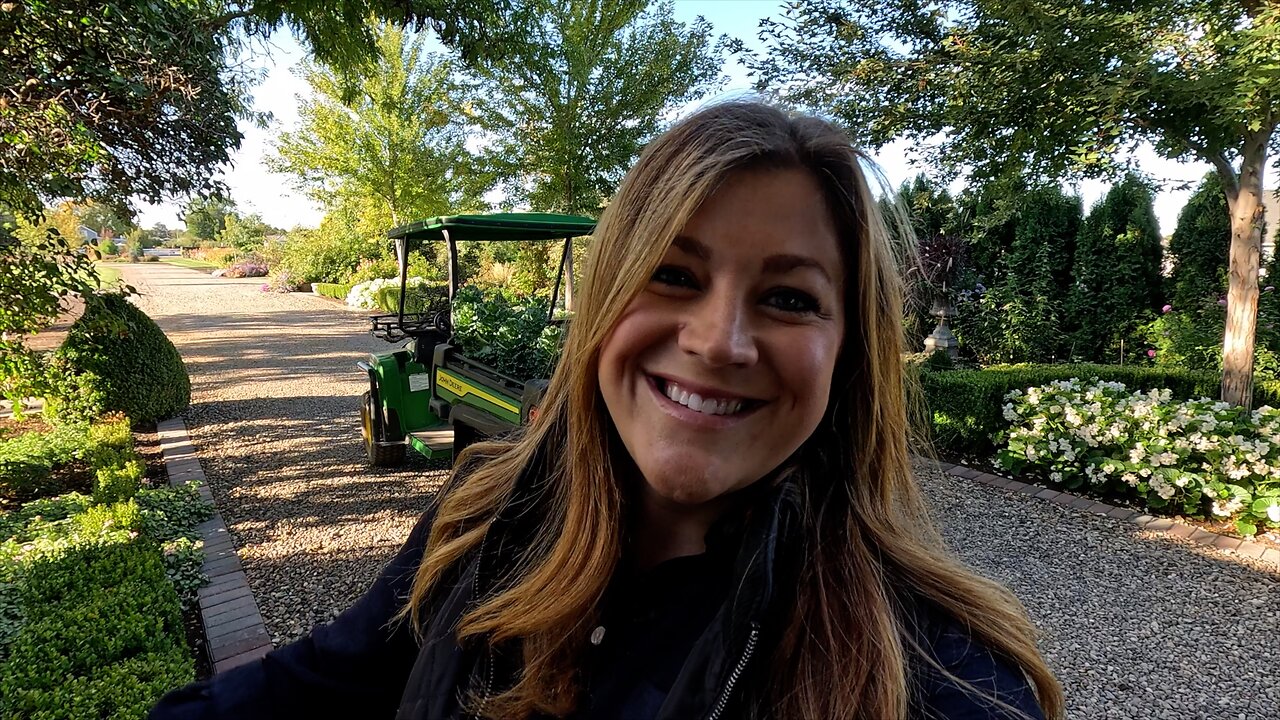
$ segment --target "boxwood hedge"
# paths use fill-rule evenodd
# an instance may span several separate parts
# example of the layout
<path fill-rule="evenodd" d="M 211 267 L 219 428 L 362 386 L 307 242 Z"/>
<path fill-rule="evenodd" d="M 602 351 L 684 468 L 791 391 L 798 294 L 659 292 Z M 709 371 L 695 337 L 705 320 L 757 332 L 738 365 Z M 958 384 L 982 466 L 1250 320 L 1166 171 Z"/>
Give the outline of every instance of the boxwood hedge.
<path fill-rule="evenodd" d="M 1030 365 L 996 366 L 979 370 L 921 371 L 919 375 L 921 388 L 926 406 L 934 448 L 942 455 L 966 458 L 987 458 L 995 451 L 995 435 L 1007 426 L 1002 414 L 1006 394 L 1011 391 L 1073 378 L 1121 382 L 1132 390 L 1169 389 L 1177 400 L 1219 396 L 1220 375 L 1170 368 L 1081 364 L 1057 365 Z M 1261 382 L 1255 384 L 1254 405 L 1280 406 L 1280 382 Z"/>
<path fill-rule="evenodd" d="M 91 377 L 91 384 L 101 391 L 95 402 L 100 406 L 92 408 L 91 403 L 52 403 L 63 416 L 94 416 L 105 411 L 121 411 L 137 423 L 148 423 L 178 414 L 190 404 L 190 380 L 180 354 L 156 323 L 122 294 L 106 293 L 93 296 L 87 304 L 85 313 L 71 326 L 67 339 L 57 353 L 68 373 Z"/>

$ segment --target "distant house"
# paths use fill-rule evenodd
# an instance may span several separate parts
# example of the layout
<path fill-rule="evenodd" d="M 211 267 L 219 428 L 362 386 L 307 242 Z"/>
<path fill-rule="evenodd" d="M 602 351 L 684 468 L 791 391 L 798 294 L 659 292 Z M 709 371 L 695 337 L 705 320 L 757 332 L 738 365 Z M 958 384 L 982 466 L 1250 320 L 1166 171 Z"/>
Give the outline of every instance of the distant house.
<path fill-rule="evenodd" d="M 84 225 L 80 225 L 77 229 L 86 244 L 95 244 L 99 239 L 99 233 L 96 231 Z"/>

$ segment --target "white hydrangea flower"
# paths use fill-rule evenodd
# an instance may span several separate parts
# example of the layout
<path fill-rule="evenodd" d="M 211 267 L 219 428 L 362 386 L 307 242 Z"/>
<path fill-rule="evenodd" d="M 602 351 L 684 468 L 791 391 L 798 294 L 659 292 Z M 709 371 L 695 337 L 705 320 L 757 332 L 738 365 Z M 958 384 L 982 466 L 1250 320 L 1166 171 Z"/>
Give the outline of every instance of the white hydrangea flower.
<path fill-rule="evenodd" d="M 1267 508 L 1266 513 L 1269 520 L 1275 523 L 1280 523 L 1280 504 L 1272 504 Z"/>
<path fill-rule="evenodd" d="M 1062 473 L 1055 471 L 1050 473 L 1050 479 L 1055 482 L 1061 482 L 1063 478 Z"/>
<path fill-rule="evenodd" d="M 1131 472 L 1125 472 L 1120 479 L 1132 487 L 1136 487 L 1139 483 L 1139 477 L 1135 474 Z"/>

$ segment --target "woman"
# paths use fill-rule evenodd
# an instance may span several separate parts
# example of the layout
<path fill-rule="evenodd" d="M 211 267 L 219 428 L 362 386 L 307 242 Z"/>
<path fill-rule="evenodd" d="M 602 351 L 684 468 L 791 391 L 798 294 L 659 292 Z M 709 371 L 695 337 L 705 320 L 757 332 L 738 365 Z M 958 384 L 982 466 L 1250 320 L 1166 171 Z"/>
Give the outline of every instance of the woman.
<path fill-rule="evenodd" d="M 478 444 L 464 453 L 448 485 L 368 593 L 334 622 L 252 664 L 170 694 L 151 717 L 645 718 L 1052 718 L 1062 716 L 1062 692 L 1035 649 L 1033 627 L 1012 595 L 951 560 L 929 521 L 911 467 L 900 355 L 900 283 L 887 235 L 859 165 L 864 159 L 835 126 L 754 103 L 732 102 L 703 109 L 650 144 L 599 222 L 574 324 L 537 420 L 517 439 Z"/>

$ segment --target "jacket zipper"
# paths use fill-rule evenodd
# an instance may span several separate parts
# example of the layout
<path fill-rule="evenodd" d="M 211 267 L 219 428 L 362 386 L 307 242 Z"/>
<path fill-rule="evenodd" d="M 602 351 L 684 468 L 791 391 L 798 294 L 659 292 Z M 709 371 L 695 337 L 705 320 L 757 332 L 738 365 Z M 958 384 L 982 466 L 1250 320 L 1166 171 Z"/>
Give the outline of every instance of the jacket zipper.
<path fill-rule="evenodd" d="M 486 647 L 485 653 L 486 679 L 483 694 L 475 716 L 476 720 L 482 720 L 484 716 L 484 710 L 491 695 L 494 681 L 494 661 L 492 648 Z M 483 568 L 483 559 L 487 537 L 487 533 L 482 537 L 477 556 L 477 570 L 475 579 L 473 583 L 473 594 L 478 598 L 481 581 L 480 573 Z"/>
<path fill-rule="evenodd" d="M 707 720 L 718 720 L 725 710 L 737 683 L 744 672 L 755 650 L 759 635 L 759 627 L 753 623 L 743 652 L 728 679 L 717 702 Z"/>

